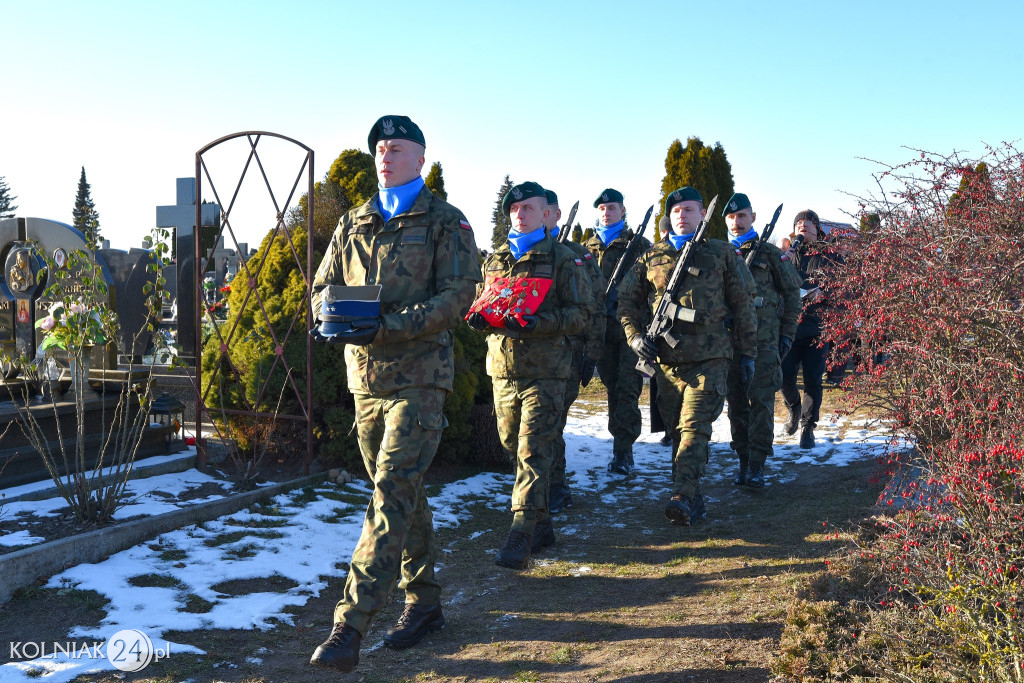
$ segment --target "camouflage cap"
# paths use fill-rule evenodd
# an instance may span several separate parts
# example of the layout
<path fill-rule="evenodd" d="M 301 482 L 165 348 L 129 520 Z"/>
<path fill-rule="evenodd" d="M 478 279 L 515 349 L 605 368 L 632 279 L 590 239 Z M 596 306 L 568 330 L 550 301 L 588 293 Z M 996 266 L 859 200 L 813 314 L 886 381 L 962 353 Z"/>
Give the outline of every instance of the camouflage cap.
<path fill-rule="evenodd" d="M 502 199 L 502 211 L 505 216 L 509 216 L 512 203 L 519 202 L 534 197 L 544 198 L 547 202 L 546 190 L 537 183 L 532 181 L 528 181 L 523 183 L 513 186 Z"/>
<path fill-rule="evenodd" d="M 545 194 L 549 205 L 558 205 L 558 199 L 556 193 L 550 190 L 545 190 Z"/>
<path fill-rule="evenodd" d="M 371 154 L 375 153 L 376 144 L 379 140 L 402 139 L 409 140 L 425 146 L 425 141 L 422 131 L 409 117 L 398 115 L 385 115 L 378 119 L 372 127 L 368 136 L 368 146 Z"/>
<path fill-rule="evenodd" d="M 744 209 L 752 207 L 748 197 L 742 193 L 735 193 L 728 201 L 723 209 L 722 217 L 726 216 L 731 213 L 735 213 Z"/>
<path fill-rule="evenodd" d="M 593 203 L 593 207 L 596 208 L 601 204 L 606 203 L 611 203 L 615 202 L 622 203 L 624 200 L 623 196 L 620 191 L 610 188 L 606 188 L 601 194 Z"/>
<path fill-rule="evenodd" d="M 666 197 L 665 204 L 665 213 L 668 214 L 674 205 L 686 201 L 697 201 L 703 203 L 703 198 L 700 192 L 691 186 L 687 186 L 675 190 Z"/>

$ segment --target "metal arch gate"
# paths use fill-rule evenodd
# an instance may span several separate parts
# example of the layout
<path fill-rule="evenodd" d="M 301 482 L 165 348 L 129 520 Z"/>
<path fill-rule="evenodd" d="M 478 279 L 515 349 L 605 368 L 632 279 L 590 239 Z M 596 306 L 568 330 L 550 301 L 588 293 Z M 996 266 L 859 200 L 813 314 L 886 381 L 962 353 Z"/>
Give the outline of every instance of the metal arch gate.
<path fill-rule="evenodd" d="M 259 306 L 256 314 L 257 328 L 267 332 L 274 345 L 275 358 L 252 404 L 241 391 L 244 409 L 216 408 L 219 413 L 251 417 L 255 423 L 262 418 L 306 421 L 305 473 L 309 474 L 313 445 L 312 386 L 312 341 L 307 332 L 312 326 L 311 294 L 313 273 L 313 239 L 312 232 L 314 207 L 313 150 L 292 138 L 264 131 L 245 131 L 226 136 L 212 142 L 196 152 L 195 182 L 196 186 L 194 256 L 195 336 L 197 465 L 205 468 L 207 460 L 205 440 L 201 438 L 204 417 L 222 439 L 225 435 L 213 419 L 205 400 L 224 363 L 216 362 L 208 383 L 204 382 L 202 363 L 202 322 L 204 313 L 213 326 L 213 332 L 220 341 L 220 361 L 225 361 L 232 374 L 238 377 L 238 369 L 229 352 L 229 341 L 235 336 L 238 321 L 248 306 Z M 254 160 L 277 214 L 272 239 L 284 236 L 287 240 L 305 285 L 304 304 L 295 313 L 282 337 L 275 333 L 256 284 L 267 259 L 262 260 L 253 272 L 249 267 L 247 254 L 242 254 L 229 218 L 246 175 L 250 170 Z M 201 219 L 203 176 L 209 181 L 211 193 L 222 208 L 220 225 L 213 242 L 215 248 L 226 229 L 237 253 L 241 254 L 240 263 L 248 282 L 248 292 L 225 337 L 220 329 L 228 326 L 227 322 L 218 324 L 202 295 L 204 277 L 214 262 L 214 258 L 203 253 Z M 305 156 L 285 201 L 281 205 L 272 188 L 257 148 L 262 137 L 279 138 L 305 150 Z M 226 209 L 203 158 L 206 153 L 221 144 L 245 136 L 249 145 L 249 153 Z M 262 412 L 258 409 L 278 365 L 283 368 L 299 407 L 298 415 Z M 307 180 L 307 243 L 304 263 L 284 220 L 304 173 Z M 304 391 L 292 371 L 283 351 L 292 334 L 301 334 L 306 341 L 306 372 Z M 298 321 L 304 311 L 304 325 Z M 258 327 L 261 320 L 265 327 Z"/>

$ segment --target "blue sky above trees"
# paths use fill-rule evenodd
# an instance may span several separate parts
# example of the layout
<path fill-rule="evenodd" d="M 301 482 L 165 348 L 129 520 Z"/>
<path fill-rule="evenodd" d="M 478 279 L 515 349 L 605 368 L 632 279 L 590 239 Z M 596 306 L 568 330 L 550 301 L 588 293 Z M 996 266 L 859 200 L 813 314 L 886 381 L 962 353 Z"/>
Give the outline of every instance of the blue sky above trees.
<path fill-rule="evenodd" d="M 506 173 L 553 188 L 567 205 L 580 198 L 579 223 L 593 223 L 592 199 L 606 186 L 620 188 L 634 216 L 658 199 L 665 152 L 673 139 L 697 135 L 707 144 L 722 143 L 731 162 L 737 190 L 747 192 L 765 220 L 779 202 L 785 202 L 784 220 L 811 206 L 825 218 L 840 219 L 857 205 L 840 190 L 861 194 L 871 190 L 874 165 L 858 157 L 896 163 L 913 156 L 905 147 L 981 154 L 984 144 L 1019 139 L 1023 95 L 1017 85 L 1024 60 L 1015 31 L 1024 18 L 1021 5 L 991 2 L 735 3 L 730 6 L 674 2 L 452 3 L 144 3 L 7 3 L 5 53 L 19 56 L 17 67 L 5 70 L 5 104 L 0 115 L 0 172 L 17 198 L 18 213 L 70 222 L 78 175 L 85 166 L 104 236 L 120 247 L 135 246 L 154 224 L 156 205 L 174 203 L 174 178 L 193 175 L 195 151 L 210 141 L 240 130 L 268 130 L 297 139 L 315 149 L 318 181 L 342 149 L 363 148 L 372 120 L 384 113 L 405 113 L 421 124 L 427 139 L 427 162 L 442 161 L 449 199 L 467 214 L 481 245 L 488 244 L 494 196 Z M 274 218 L 238 213 L 235 224 L 251 244 L 257 242 Z"/>

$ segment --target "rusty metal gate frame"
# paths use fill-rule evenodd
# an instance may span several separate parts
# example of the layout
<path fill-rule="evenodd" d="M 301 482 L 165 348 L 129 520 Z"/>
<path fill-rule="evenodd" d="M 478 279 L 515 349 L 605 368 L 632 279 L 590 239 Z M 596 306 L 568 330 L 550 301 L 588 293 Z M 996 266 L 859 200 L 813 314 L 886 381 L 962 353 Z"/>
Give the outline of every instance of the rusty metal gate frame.
<path fill-rule="evenodd" d="M 215 249 L 226 228 L 237 252 L 241 254 L 240 262 L 248 281 L 248 293 L 225 338 L 220 331 L 227 323 L 219 324 L 210 311 L 201 290 L 204 276 L 213 260 L 202 253 L 202 227 L 196 227 L 194 240 L 195 336 L 197 465 L 206 467 L 207 455 L 202 430 L 204 416 L 220 438 L 225 436 L 212 417 L 205 401 L 217 373 L 221 373 L 219 361 L 204 392 L 203 385 L 202 356 L 202 318 L 204 311 L 213 324 L 214 332 L 220 340 L 220 361 L 226 360 L 232 374 L 238 375 L 238 370 L 230 356 L 228 342 L 232 339 L 242 312 L 255 301 L 266 327 L 262 329 L 268 333 L 275 346 L 275 359 L 257 393 L 254 404 L 250 404 L 243 391 L 244 410 L 217 408 L 219 413 L 253 417 L 255 423 L 261 418 L 306 421 L 306 439 L 305 472 L 309 474 L 313 445 L 312 381 L 313 375 L 312 341 L 307 332 L 312 326 L 312 311 L 310 301 L 313 273 L 313 242 L 312 233 L 314 206 L 313 149 L 291 138 L 266 131 L 246 131 L 225 136 L 210 143 L 196 152 L 196 226 L 201 226 L 202 186 L 204 174 L 209 183 L 212 194 L 222 208 L 221 223 L 213 242 Z M 261 260 L 255 271 L 250 271 L 247 254 L 242 254 L 229 218 L 243 181 L 254 160 L 277 213 L 272 240 L 283 234 L 287 239 L 305 284 L 304 306 L 295 313 L 284 335 L 279 339 L 271 325 L 263 302 L 256 285 L 266 259 Z M 306 151 L 306 155 L 284 204 L 280 205 L 271 187 L 257 149 L 262 137 L 277 138 L 292 143 Z M 223 143 L 242 137 L 247 138 L 250 150 L 226 210 L 207 168 L 202 155 Z M 280 414 L 261 412 L 257 409 L 279 363 L 286 373 L 286 378 L 299 402 L 300 414 Z M 307 178 L 307 240 L 305 266 L 284 220 L 304 173 Z M 284 355 L 285 345 L 292 334 L 301 334 L 306 340 L 306 377 L 304 397 Z M 305 308 L 305 326 L 297 330 L 296 326 Z"/>

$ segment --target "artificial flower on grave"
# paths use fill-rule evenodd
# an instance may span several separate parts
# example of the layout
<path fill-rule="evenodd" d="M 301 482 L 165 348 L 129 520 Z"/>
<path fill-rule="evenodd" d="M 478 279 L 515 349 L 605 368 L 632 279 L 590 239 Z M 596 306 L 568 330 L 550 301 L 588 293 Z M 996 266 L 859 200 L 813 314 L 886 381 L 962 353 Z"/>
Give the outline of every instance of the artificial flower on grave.
<path fill-rule="evenodd" d="M 80 301 L 73 301 L 69 303 L 56 302 L 51 305 L 48 315 L 36 321 L 35 326 L 44 332 L 45 336 L 38 350 L 43 351 L 56 347 L 66 350 L 73 350 L 84 346 L 105 344 L 104 324 L 99 312 Z"/>

